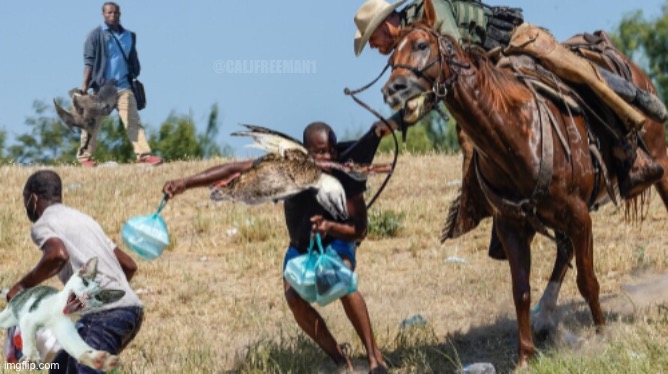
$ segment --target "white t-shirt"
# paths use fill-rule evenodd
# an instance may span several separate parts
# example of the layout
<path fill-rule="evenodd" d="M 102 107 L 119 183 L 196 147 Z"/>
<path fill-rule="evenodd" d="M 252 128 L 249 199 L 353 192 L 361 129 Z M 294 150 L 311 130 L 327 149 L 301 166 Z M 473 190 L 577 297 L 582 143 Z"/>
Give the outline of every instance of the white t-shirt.
<path fill-rule="evenodd" d="M 119 262 L 114 254 L 115 244 L 104 232 L 100 225 L 91 217 L 77 210 L 61 204 L 55 204 L 46 208 L 42 215 L 33 225 L 31 231 L 32 240 L 41 249 L 46 241 L 53 238 L 59 238 L 64 244 L 69 256 L 69 261 L 58 274 L 58 277 L 64 285 L 72 275 L 74 270 L 78 270 L 91 258 L 97 256 L 98 260 L 96 281 L 98 281 L 103 289 L 120 289 L 126 292 L 123 298 L 115 302 L 90 311 L 94 312 L 122 307 L 142 306 L 141 302 L 129 284 Z"/>

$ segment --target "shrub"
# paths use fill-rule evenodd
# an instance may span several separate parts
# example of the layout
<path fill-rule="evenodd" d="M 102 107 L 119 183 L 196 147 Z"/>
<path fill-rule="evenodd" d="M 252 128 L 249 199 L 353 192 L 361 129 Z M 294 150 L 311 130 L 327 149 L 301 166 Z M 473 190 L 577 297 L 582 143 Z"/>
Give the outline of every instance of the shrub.
<path fill-rule="evenodd" d="M 389 238 L 396 237 L 401 229 L 404 217 L 404 213 L 398 213 L 391 210 L 379 211 L 381 210 L 375 210 L 370 212 L 368 217 L 369 221 L 368 226 L 368 237 L 372 239 Z"/>

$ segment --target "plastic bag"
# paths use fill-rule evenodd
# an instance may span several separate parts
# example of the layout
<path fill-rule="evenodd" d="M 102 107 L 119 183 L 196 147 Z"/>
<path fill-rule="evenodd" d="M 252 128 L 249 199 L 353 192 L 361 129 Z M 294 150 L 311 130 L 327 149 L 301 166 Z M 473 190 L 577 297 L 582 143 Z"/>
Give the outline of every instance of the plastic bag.
<path fill-rule="evenodd" d="M 164 220 L 159 214 L 164 207 L 167 201 L 165 196 L 154 214 L 147 216 L 140 216 L 132 218 L 125 222 L 120 233 L 126 246 L 128 247 L 144 259 L 148 260 L 152 260 L 160 256 L 164 250 L 169 244 L 169 237 L 167 228 Z"/>
<path fill-rule="evenodd" d="M 345 264 L 338 254 L 333 250 L 328 247 L 326 251 L 319 256 L 316 265 L 315 274 L 317 295 L 316 300 L 319 305 L 324 306 L 346 295 L 356 291 L 358 282 L 357 275 L 350 269 Z"/>
<path fill-rule="evenodd" d="M 344 296 L 357 290 L 357 275 L 347 267 L 338 254 L 329 247 L 323 251 L 320 235 L 316 233 L 315 240 L 312 236 L 307 253 L 294 258 L 288 261 L 284 274 L 285 279 L 304 300 L 310 303 L 316 302 L 320 305 L 324 306 Z"/>
<path fill-rule="evenodd" d="M 284 277 L 291 286 L 303 299 L 309 303 L 314 303 L 316 300 L 315 271 L 315 267 L 318 257 L 317 252 L 313 251 L 314 242 L 312 237 L 310 243 L 307 253 L 294 258 L 288 261 L 284 273 Z"/>

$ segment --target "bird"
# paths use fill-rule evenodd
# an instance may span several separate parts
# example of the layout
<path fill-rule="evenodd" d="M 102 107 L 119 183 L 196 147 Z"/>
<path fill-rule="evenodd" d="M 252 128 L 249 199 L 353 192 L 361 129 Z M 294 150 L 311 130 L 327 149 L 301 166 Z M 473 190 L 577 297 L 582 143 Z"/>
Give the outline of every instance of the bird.
<path fill-rule="evenodd" d="M 74 131 L 74 126 L 90 132 L 92 131 L 98 118 L 108 116 L 117 105 L 117 88 L 115 80 L 111 80 L 104 83 L 96 94 L 87 94 L 77 88 L 73 88 L 69 92 L 72 104 L 72 108 L 68 111 L 61 107 L 55 99 L 53 101 L 58 115 L 63 123 L 67 126 L 70 131 Z"/>
<path fill-rule="evenodd" d="M 336 219 L 347 219 L 346 198 L 344 189 L 338 179 L 323 171 L 322 166 L 338 169 L 348 173 L 355 179 L 365 178 L 376 170 L 369 166 L 358 166 L 351 163 L 341 164 L 334 162 L 318 162 L 312 158 L 302 143 L 286 134 L 260 126 L 241 124 L 249 130 L 231 133 L 235 136 L 247 136 L 252 138 L 254 143 L 248 146 L 262 149 L 268 153 L 256 160 L 250 168 L 226 185 L 212 188 L 211 200 L 228 200 L 237 201 L 252 205 L 283 200 L 307 190 L 313 191 L 319 204 Z"/>

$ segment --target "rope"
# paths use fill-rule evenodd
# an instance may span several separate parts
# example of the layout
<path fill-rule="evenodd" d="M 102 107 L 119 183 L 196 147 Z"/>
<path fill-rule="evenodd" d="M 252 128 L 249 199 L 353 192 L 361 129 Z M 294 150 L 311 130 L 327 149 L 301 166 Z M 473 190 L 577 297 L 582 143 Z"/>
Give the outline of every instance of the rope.
<path fill-rule="evenodd" d="M 393 128 L 383 116 L 360 99 L 355 96 L 357 94 L 367 89 L 377 82 L 390 66 L 390 64 L 387 64 L 378 76 L 373 81 L 366 85 L 355 90 L 351 90 L 347 88 L 344 89 L 344 94 L 352 97 L 353 100 L 361 106 L 370 112 L 385 124 L 390 131 L 394 140 L 395 148 L 393 160 L 391 166 L 391 171 L 389 172 L 378 190 L 367 205 L 367 210 L 370 209 L 382 192 L 388 183 L 393 173 L 398 160 L 399 144 Z"/>

